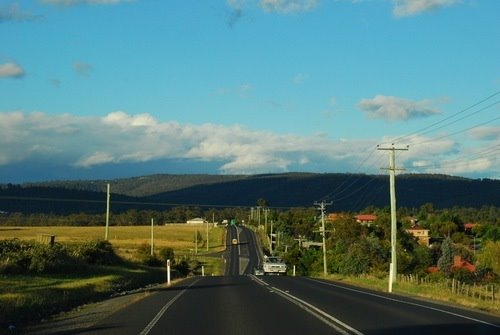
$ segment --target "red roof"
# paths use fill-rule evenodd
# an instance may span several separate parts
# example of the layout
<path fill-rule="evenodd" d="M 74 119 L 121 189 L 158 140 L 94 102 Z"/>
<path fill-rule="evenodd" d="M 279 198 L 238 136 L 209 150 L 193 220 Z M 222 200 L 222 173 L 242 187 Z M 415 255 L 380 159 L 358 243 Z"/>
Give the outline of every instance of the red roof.
<path fill-rule="evenodd" d="M 454 256 L 454 263 L 452 267 L 452 269 L 456 270 L 459 269 L 465 269 L 469 271 L 470 272 L 475 272 L 476 268 L 475 265 L 461 259 L 461 256 L 456 255 L 458 256 Z M 431 266 L 427 268 L 427 272 L 432 273 L 434 273 L 439 272 L 439 268 L 436 266 Z"/>
<path fill-rule="evenodd" d="M 356 215 L 355 218 L 359 221 L 374 221 L 378 218 L 377 217 L 376 215 L 368 214 L 359 214 L 361 215 Z"/>
<path fill-rule="evenodd" d="M 453 268 L 455 269 L 459 269 L 463 268 L 469 270 L 467 271 L 473 272 L 476 270 L 475 265 L 461 259 L 461 256 L 455 256 L 454 259 L 454 263 Z"/>
<path fill-rule="evenodd" d="M 422 228 L 422 227 L 418 225 L 415 225 L 411 227 L 406 230 L 430 230 L 428 229 Z"/>
<path fill-rule="evenodd" d="M 473 223 L 466 223 L 465 225 L 464 223 L 464 228 L 467 229 L 472 229 L 477 225 Z"/>

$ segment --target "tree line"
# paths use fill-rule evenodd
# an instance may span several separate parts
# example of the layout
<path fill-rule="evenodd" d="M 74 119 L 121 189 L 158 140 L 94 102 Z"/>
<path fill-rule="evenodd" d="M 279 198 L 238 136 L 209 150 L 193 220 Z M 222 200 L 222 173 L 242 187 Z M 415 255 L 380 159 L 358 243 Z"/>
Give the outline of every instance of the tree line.
<path fill-rule="evenodd" d="M 426 204 L 418 208 L 399 208 L 397 214 L 397 244 L 398 274 L 415 274 L 437 278 L 444 277 L 455 278 L 465 282 L 472 282 L 497 279 L 500 275 L 500 265 L 498 261 L 500 254 L 500 208 L 492 206 L 485 206 L 479 209 L 455 207 L 448 209 L 435 209 L 432 204 Z M 367 207 L 362 213 L 376 215 L 376 221 L 369 225 L 363 225 L 357 222 L 353 213 L 339 213 L 334 220 L 326 222 L 326 232 L 327 267 L 329 272 L 349 275 L 372 274 L 387 277 L 391 256 L 390 251 L 391 225 L 390 208 Z M 321 242 L 318 210 L 314 208 L 293 210 L 277 213 L 272 218 L 274 232 L 279 235 L 273 245 L 274 252 L 280 254 L 302 275 L 319 274 L 323 273 L 323 260 L 321 247 L 305 248 L 297 241 L 311 240 Z M 407 229 L 416 224 L 421 228 L 429 230 L 430 242 L 429 246 L 421 244 Z M 470 271 L 454 267 L 454 256 L 459 256 L 461 260 L 475 264 L 476 270 Z M 437 267 L 438 273 L 429 274 L 430 267 Z"/>
<path fill-rule="evenodd" d="M 400 207 L 397 212 L 398 222 L 398 272 L 426 274 L 429 267 L 441 264 L 446 264 L 439 275 L 452 276 L 460 276 L 461 280 L 481 280 L 487 278 L 494 278 L 500 275 L 500 266 L 497 261 L 500 254 L 500 207 L 486 206 L 479 208 L 456 207 L 445 209 L 436 209 L 430 202 L 417 208 Z M 257 226 L 269 236 L 273 224 L 273 232 L 279 239 L 273 246 L 273 251 L 283 256 L 290 265 L 295 265 L 299 274 L 321 273 L 323 268 L 321 248 L 304 248 L 301 241 L 322 241 L 319 231 L 320 223 L 320 213 L 316 207 L 300 207 L 285 209 L 271 208 L 264 199 L 258 199 L 255 207 L 217 208 L 208 209 L 192 206 L 178 206 L 164 211 L 130 209 L 110 215 L 110 225 L 129 226 L 150 224 L 153 217 L 158 224 L 183 223 L 190 219 L 198 217 L 203 218 L 208 222 L 219 222 L 234 219 L 238 222 Z M 329 271 L 345 274 L 386 274 L 390 261 L 390 209 L 370 206 L 359 212 L 340 212 L 335 221 L 327 221 L 326 230 L 327 261 Z M 0 226 L 104 226 L 106 215 L 81 212 L 68 215 L 40 213 L 0 213 Z M 458 255 L 464 260 L 478 265 L 476 273 L 467 273 L 463 271 L 451 271 L 450 255 Z M 422 228 L 429 229 L 431 242 L 429 247 L 419 244 L 416 238 L 406 231 L 416 221 Z M 360 213 L 376 215 L 377 219 L 372 225 L 362 225 L 355 221 L 355 215 Z M 466 229 L 466 223 L 473 224 L 471 229 Z M 447 261 L 442 260 L 443 254 L 447 255 Z"/>

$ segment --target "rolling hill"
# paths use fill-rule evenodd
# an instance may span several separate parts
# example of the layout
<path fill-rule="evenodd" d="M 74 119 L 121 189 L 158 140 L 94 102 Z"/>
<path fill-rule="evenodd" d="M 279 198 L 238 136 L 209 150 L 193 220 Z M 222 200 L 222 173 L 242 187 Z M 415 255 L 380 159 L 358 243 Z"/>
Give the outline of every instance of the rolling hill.
<path fill-rule="evenodd" d="M 277 174 L 242 175 L 154 175 L 112 180 L 72 181 L 56 181 L 15 185 L 0 185 L 0 210 L 8 212 L 46 212 L 59 213 L 102 212 L 106 197 L 105 191 L 107 182 L 111 185 L 113 211 L 120 211 L 132 208 L 157 210 L 182 205 L 190 205 L 202 207 L 249 207 L 257 205 L 257 200 L 261 198 L 266 200 L 270 207 L 308 207 L 321 200 L 333 201 L 332 209 L 338 211 L 358 211 L 369 206 L 382 207 L 389 206 L 389 177 L 384 175 L 294 173 Z M 397 206 L 413 208 L 430 202 L 436 208 L 496 206 L 500 208 L 500 180 L 482 179 L 470 179 L 445 175 L 403 174 L 396 177 Z"/>

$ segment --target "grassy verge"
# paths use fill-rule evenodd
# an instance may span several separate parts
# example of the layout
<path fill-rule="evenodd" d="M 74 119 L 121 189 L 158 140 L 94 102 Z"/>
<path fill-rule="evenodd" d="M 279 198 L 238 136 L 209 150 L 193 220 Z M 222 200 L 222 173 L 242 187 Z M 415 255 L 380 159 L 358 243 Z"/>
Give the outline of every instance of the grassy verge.
<path fill-rule="evenodd" d="M 497 315 L 500 315 L 500 301 L 486 301 L 475 297 L 463 296 L 452 294 L 450 290 L 444 282 L 431 282 L 419 284 L 404 282 L 395 282 L 393 285 L 393 292 L 399 294 L 428 300 L 432 300 L 478 310 Z M 388 282 L 387 278 L 379 278 L 371 275 L 355 276 L 327 275 L 326 280 L 340 281 L 362 287 L 384 292 L 388 292 Z"/>
<path fill-rule="evenodd" d="M 93 266 L 84 273 L 58 274 L 30 276 L 18 275 L 0 276 L 0 324 L 4 329 L 10 325 L 19 325 L 35 322 L 51 315 L 88 303 L 93 302 L 106 298 L 123 291 L 146 286 L 150 284 L 165 282 L 165 270 L 161 268 L 152 268 L 135 265 L 127 266 Z"/>

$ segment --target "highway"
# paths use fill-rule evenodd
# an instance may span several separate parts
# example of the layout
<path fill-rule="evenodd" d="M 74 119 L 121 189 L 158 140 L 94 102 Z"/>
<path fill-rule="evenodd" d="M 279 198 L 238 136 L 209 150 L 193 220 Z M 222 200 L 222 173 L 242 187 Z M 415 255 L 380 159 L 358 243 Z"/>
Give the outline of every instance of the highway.
<path fill-rule="evenodd" d="M 440 305 L 399 296 L 362 289 L 342 284 L 302 277 L 251 276 L 252 269 L 260 262 L 260 254 L 257 250 L 257 242 L 251 230 L 240 227 L 229 227 L 227 234 L 226 267 L 224 276 L 189 278 L 174 286 L 158 290 L 149 296 L 120 310 L 89 329 L 78 331 L 79 334 L 214 334 L 360 334 L 500 334 L 500 318 L 473 311 Z M 231 242 L 233 237 L 239 241 L 235 246 Z"/>

